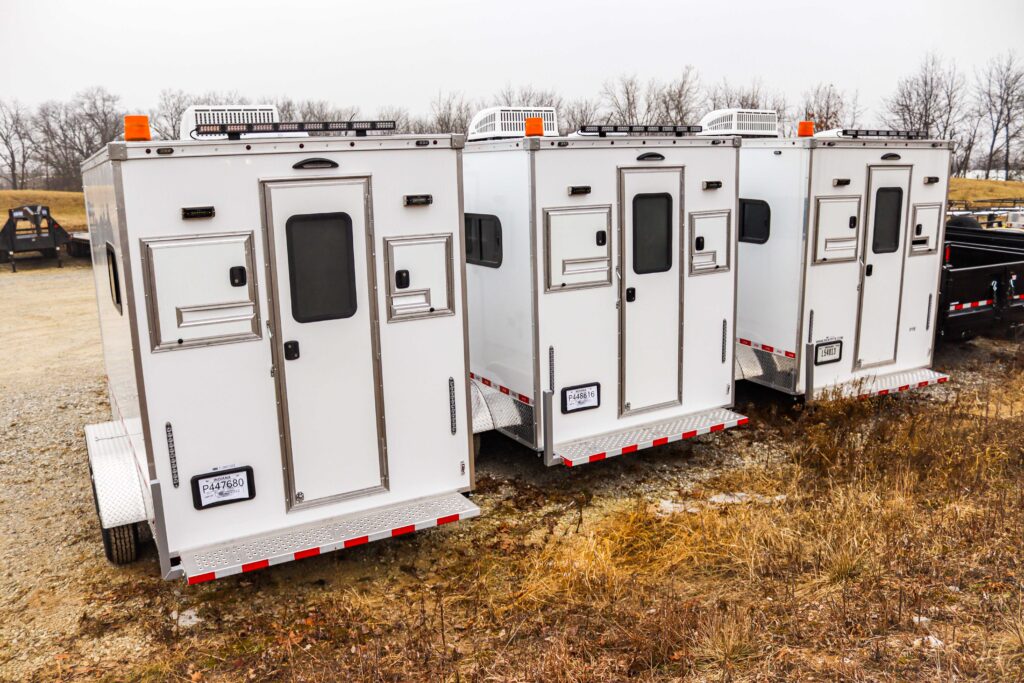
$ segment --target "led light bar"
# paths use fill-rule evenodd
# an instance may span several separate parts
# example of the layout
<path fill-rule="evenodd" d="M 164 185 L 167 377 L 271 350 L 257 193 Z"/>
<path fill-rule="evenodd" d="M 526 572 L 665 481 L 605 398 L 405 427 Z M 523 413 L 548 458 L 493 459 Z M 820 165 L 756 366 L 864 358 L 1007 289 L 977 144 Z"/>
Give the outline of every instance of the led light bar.
<path fill-rule="evenodd" d="M 702 127 L 698 125 L 665 125 L 661 124 L 651 125 L 623 125 L 601 124 L 599 125 L 588 125 L 580 126 L 579 134 L 596 134 L 601 137 L 605 137 L 609 134 L 628 135 L 672 134 L 678 137 L 689 134 L 701 133 Z"/>
<path fill-rule="evenodd" d="M 855 138 L 862 137 L 882 137 L 886 138 L 917 139 L 928 139 L 928 130 L 907 130 L 903 131 L 897 130 L 880 130 L 858 129 L 843 129 L 841 134 L 845 137 L 851 137 Z"/>
<path fill-rule="evenodd" d="M 355 132 L 356 136 L 364 136 L 370 131 L 393 132 L 397 129 L 395 121 L 341 121 L 339 122 L 272 122 L 252 123 L 198 124 L 193 132 L 193 136 L 214 135 L 227 135 L 229 139 L 238 139 L 243 134 L 290 133 L 344 133 Z"/>

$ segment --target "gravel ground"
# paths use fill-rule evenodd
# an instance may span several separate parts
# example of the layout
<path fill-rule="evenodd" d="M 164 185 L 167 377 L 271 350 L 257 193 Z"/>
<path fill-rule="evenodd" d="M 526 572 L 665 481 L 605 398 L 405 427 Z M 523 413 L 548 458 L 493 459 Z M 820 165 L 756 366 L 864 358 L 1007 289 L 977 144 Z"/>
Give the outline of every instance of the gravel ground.
<path fill-rule="evenodd" d="M 204 637 L 245 619 L 246 614 L 302 611 L 306 594 L 319 590 L 355 590 L 380 593 L 410 586 L 425 586 L 447 566 L 472 553 L 477 544 L 492 543 L 496 533 L 520 523 L 525 534 L 549 517 L 571 526 L 638 497 L 671 507 L 695 484 L 731 468 L 780 456 L 783 449 L 756 429 L 731 430 L 714 438 L 662 447 L 635 458 L 619 458 L 573 471 L 543 467 L 528 451 L 499 436 L 487 434 L 477 468 L 481 519 L 286 565 L 193 588 L 159 579 L 156 553 L 148 544 L 139 563 L 116 569 L 104 560 L 89 484 L 83 425 L 109 419 L 90 267 L 75 261 L 58 271 L 51 262 L 24 263 L 19 273 L 0 272 L 0 344 L 6 358 L 0 368 L 0 581 L 0 680 L 41 680 L 102 677 L 120 679 L 175 648 L 193 647 L 202 652 Z M 756 388 L 742 388 L 738 403 L 742 410 L 753 399 L 766 417 L 788 410 L 788 401 Z M 216 619 L 210 617 L 213 599 L 217 600 Z"/>

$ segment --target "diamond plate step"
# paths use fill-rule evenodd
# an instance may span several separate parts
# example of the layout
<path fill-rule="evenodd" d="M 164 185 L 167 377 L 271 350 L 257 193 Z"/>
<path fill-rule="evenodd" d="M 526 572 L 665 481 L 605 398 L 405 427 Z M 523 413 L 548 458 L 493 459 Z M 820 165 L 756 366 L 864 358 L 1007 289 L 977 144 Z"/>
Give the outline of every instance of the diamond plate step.
<path fill-rule="evenodd" d="M 478 507 L 459 493 L 448 493 L 403 504 L 334 518 L 273 533 L 254 536 L 231 543 L 181 552 L 181 565 L 190 585 L 334 551 L 478 516 L 480 512 Z"/>
<path fill-rule="evenodd" d="M 554 445 L 554 456 L 560 457 L 565 465 L 571 467 L 598 461 L 652 447 L 742 425 L 748 422 L 747 417 L 723 408 L 717 408 L 698 413 L 633 427 L 592 437 Z"/>
<path fill-rule="evenodd" d="M 950 376 L 925 368 L 914 370 L 872 376 L 839 385 L 833 385 L 815 390 L 815 398 L 819 398 L 837 390 L 840 396 L 851 397 L 855 396 L 864 399 L 875 396 L 881 396 L 948 382 Z"/>

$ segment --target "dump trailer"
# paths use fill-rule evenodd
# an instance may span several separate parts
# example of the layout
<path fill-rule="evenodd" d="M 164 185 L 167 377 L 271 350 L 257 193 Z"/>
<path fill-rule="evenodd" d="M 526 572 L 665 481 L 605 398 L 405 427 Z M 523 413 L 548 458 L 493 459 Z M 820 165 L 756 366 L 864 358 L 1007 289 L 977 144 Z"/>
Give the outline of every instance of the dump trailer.
<path fill-rule="evenodd" d="M 9 209 L 7 221 L 0 230 L 0 264 L 9 260 L 12 271 L 16 271 L 16 254 L 28 252 L 40 252 L 44 257 L 57 258 L 59 268 L 63 265 L 61 258 L 61 249 L 70 239 L 68 234 L 50 213 L 49 207 L 41 205 L 28 205 Z"/>
<path fill-rule="evenodd" d="M 475 400 L 493 427 L 536 452 L 546 465 L 577 466 L 744 424 L 747 418 L 733 411 L 733 344 L 736 274 L 735 215 L 736 211 L 738 139 L 697 139 L 694 126 L 586 126 L 573 135 L 560 136 L 553 108 L 499 107 L 478 112 L 471 123 L 464 161 L 471 363 Z"/>
<path fill-rule="evenodd" d="M 773 110 L 731 110 L 710 113 L 702 122 L 702 135 L 745 135 L 740 153 L 739 278 L 736 354 L 739 377 L 809 400 L 828 393 L 863 397 L 886 394 L 946 382 L 949 377 L 932 369 L 950 151 L 950 142 L 929 139 L 925 132 L 848 129 L 813 134 L 813 126 L 802 125 L 801 137 L 779 138 Z"/>
<path fill-rule="evenodd" d="M 985 334 L 1019 338 L 1024 328 L 1024 230 L 972 227 L 951 223 L 946 226 L 944 260 L 940 290 L 938 330 L 941 340 L 962 340 Z"/>
<path fill-rule="evenodd" d="M 107 557 L 120 564 L 136 557 L 140 526 L 150 526 L 164 576 L 199 583 L 477 516 L 479 509 L 463 495 L 474 485 L 469 393 L 460 172 L 463 137 L 456 135 L 391 135 L 393 122 L 302 123 L 270 121 L 227 110 L 203 114 L 216 122 L 189 121 L 187 140 L 147 140 L 137 121 L 125 127 L 141 140 L 110 143 L 82 166 L 112 420 L 85 428 L 91 471 Z"/>

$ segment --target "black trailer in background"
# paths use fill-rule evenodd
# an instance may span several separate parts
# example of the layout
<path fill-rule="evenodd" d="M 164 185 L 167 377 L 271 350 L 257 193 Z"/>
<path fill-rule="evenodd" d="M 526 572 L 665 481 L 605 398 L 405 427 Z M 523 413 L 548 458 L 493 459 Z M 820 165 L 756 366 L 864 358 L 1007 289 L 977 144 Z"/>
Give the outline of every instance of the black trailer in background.
<path fill-rule="evenodd" d="M 945 243 L 945 258 L 941 278 L 937 329 L 941 340 L 958 340 L 983 335 L 1020 337 L 1024 331 L 1024 231 L 1007 229 L 984 229 L 966 220 L 953 220 L 947 225 Z"/>
<path fill-rule="evenodd" d="M 9 209 L 8 218 L 0 231 L 0 263 L 10 261 L 12 271 L 16 271 L 15 255 L 26 252 L 40 252 L 44 257 L 57 258 L 59 267 L 63 265 L 61 261 L 61 247 L 69 241 L 69 235 L 50 214 L 49 207 L 40 205 L 30 205 Z"/>

